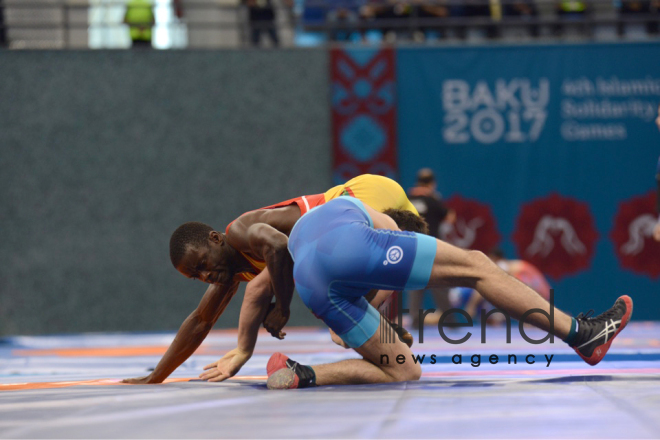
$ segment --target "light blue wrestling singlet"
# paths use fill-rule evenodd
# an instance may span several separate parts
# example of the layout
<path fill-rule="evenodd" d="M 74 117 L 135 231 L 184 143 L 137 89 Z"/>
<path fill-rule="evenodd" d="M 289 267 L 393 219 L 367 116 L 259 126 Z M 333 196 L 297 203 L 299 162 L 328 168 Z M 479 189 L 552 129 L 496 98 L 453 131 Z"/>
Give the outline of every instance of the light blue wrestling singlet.
<path fill-rule="evenodd" d="M 294 261 L 294 277 L 296 287 L 304 303 L 317 317 L 321 319 L 351 347 L 359 347 L 375 334 L 380 322 L 380 314 L 363 297 L 372 289 L 404 290 L 425 288 L 428 283 L 436 251 L 436 240 L 432 237 L 416 233 L 374 229 L 372 220 L 361 201 L 353 197 L 341 196 L 313 209 L 299 219 L 289 236 L 288 249 Z"/>

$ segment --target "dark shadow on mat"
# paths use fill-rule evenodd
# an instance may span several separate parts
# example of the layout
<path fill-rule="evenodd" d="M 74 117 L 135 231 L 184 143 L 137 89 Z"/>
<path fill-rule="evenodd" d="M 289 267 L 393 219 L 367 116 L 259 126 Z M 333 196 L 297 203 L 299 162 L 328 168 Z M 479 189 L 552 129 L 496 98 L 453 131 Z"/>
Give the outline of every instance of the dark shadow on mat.
<path fill-rule="evenodd" d="M 427 390 L 453 388 L 479 388 L 502 387 L 510 385 L 511 381 L 475 380 L 466 379 L 462 380 L 448 379 L 427 379 L 419 381 L 379 384 L 357 385 L 337 385 L 303 389 L 298 391 L 324 392 L 373 391 L 383 392 L 397 390 Z M 521 384 L 559 384 L 563 383 L 568 384 L 591 382 L 610 382 L 641 381 L 656 382 L 660 381 L 660 376 L 635 376 L 631 375 L 625 376 L 601 375 L 580 375 L 576 376 L 568 376 L 539 379 L 526 379 L 521 382 L 514 381 Z M 251 387 L 257 389 L 266 389 L 265 384 L 261 385 L 250 383 Z"/>
<path fill-rule="evenodd" d="M 589 382 L 627 381 L 656 382 L 660 381 L 660 376 L 641 376 L 631 375 L 623 376 L 601 375 L 581 375 L 576 376 L 557 377 L 544 379 L 536 379 L 527 381 L 525 382 L 542 383 L 566 383 Z"/>
<path fill-rule="evenodd" d="M 384 392 L 398 390 L 429 390 L 454 387 L 476 388 L 495 387 L 501 387 L 505 385 L 504 383 L 495 382 L 486 380 L 465 380 L 459 381 L 450 379 L 444 380 L 435 379 L 433 380 L 426 380 L 411 382 L 404 382 L 377 384 L 349 385 L 332 385 L 320 387 L 304 389 L 299 391 L 334 392 L 359 391 Z"/>
<path fill-rule="evenodd" d="M 262 381 L 256 382 L 253 380 L 243 380 L 233 379 L 229 381 L 217 382 L 209 382 L 199 379 L 193 379 L 187 383 L 197 382 L 195 383 L 207 383 L 208 385 L 221 386 L 229 386 L 234 387 L 239 386 L 242 388 L 249 388 L 257 390 L 267 390 L 266 381 L 260 382 Z"/>
<path fill-rule="evenodd" d="M 237 381 L 239 380 L 235 381 L 234 382 L 246 387 L 257 390 L 268 390 L 265 380 L 264 382 L 256 383 L 253 381 Z"/>

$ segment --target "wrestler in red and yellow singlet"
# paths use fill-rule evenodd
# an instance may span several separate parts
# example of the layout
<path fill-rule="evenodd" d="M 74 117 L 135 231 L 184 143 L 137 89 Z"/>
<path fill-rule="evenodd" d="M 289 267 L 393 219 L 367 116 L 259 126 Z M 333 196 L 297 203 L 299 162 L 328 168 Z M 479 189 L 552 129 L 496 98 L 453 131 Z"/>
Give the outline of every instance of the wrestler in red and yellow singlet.
<path fill-rule="evenodd" d="M 272 209 L 296 204 L 300 208 L 301 216 L 313 208 L 343 195 L 348 195 L 356 198 L 378 211 L 383 211 L 390 208 L 410 211 L 419 216 L 416 209 L 408 199 L 404 190 L 397 182 L 386 177 L 375 175 L 366 174 L 355 177 L 344 184 L 333 187 L 323 194 L 307 195 L 291 199 L 259 209 Z M 241 253 L 255 269 L 256 273 L 244 272 L 237 275 L 242 281 L 250 281 L 266 267 L 266 263 Z M 232 224 L 227 225 L 227 232 Z"/>

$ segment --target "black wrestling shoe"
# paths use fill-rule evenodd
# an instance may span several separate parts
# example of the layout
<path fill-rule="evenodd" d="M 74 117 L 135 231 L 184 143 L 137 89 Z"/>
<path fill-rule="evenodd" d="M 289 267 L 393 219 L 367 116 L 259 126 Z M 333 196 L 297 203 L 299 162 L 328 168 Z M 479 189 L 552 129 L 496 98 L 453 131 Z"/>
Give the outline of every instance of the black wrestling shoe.
<path fill-rule="evenodd" d="M 609 349 L 615 337 L 625 328 L 631 317 L 633 309 L 632 299 L 629 296 L 625 295 L 618 298 L 612 308 L 605 312 L 595 317 L 589 317 L 593 313 L 593 309 L 586 314 L 581 314 L 574 318 L 578 321 L 577 337 L 572 347 L 583 360 L 592 366 L 598 364 L 603 358 Z"/>
<path fill-rule="evenodd" d="M 316 377 L 312 368 L 308 366 L 300 364 L 292 360 L 285 355 L 279 352 L 272 355 L 267 364 L 267 373 L 268 377 L 267 386 L 270 389 L 290 389 L 311 387 L 316 385 Z"/>

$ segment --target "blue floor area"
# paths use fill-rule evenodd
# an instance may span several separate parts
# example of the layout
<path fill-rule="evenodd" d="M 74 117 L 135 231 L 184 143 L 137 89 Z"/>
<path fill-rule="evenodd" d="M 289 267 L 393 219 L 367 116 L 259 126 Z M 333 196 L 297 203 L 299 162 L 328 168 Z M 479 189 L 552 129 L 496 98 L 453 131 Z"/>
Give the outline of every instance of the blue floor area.
<path fill-rule="evenodd" d="M 172 339 L 173 333 L 145 334 L 97 334 L 62 336 L 4 338 L 0 343 L 0 438 L 660 438 L 660 323 L 631 323 L 616 339 L 606 359 L 594 368 L 587 365 L 560 341 L 535 345 L 525 342 L 514 328 L 511 344 L 506 344 L 504 329 L 488 328 L 487 343 L 481 344 L 478 328 L 464 345 L 446 344 L 432 327 L 425 329 L 424 343 L 413 345 L 415 355 L 424 356 L 421 381 L 379 385 L 333 386 L 299 390 L 269 391 L 265 385 L 265 365 L 272 352 L 279 351 L 304 364 L 327 363 L 358 356 L 333 344 L 325 329 L 288 329 L 284 342 L 261 333 L 255 354 L 237 377 L 223 383 L 210 383 L 194 380 L 206 365 L 218 359 L 236 344 L 236 331 L 214 331 L 196 353 L 170 377 L 178 381 L 157 385 L 119 385 L 119 379 L 147 375 Z M 447 334 L 457 338 L 465 334 L 466 329 L 455 329 Z M 529 336 L 540 340 L 544 333 L 530 330 Z M 490 362 L 492 354 L 498 357 L 497 365 Z"/>

